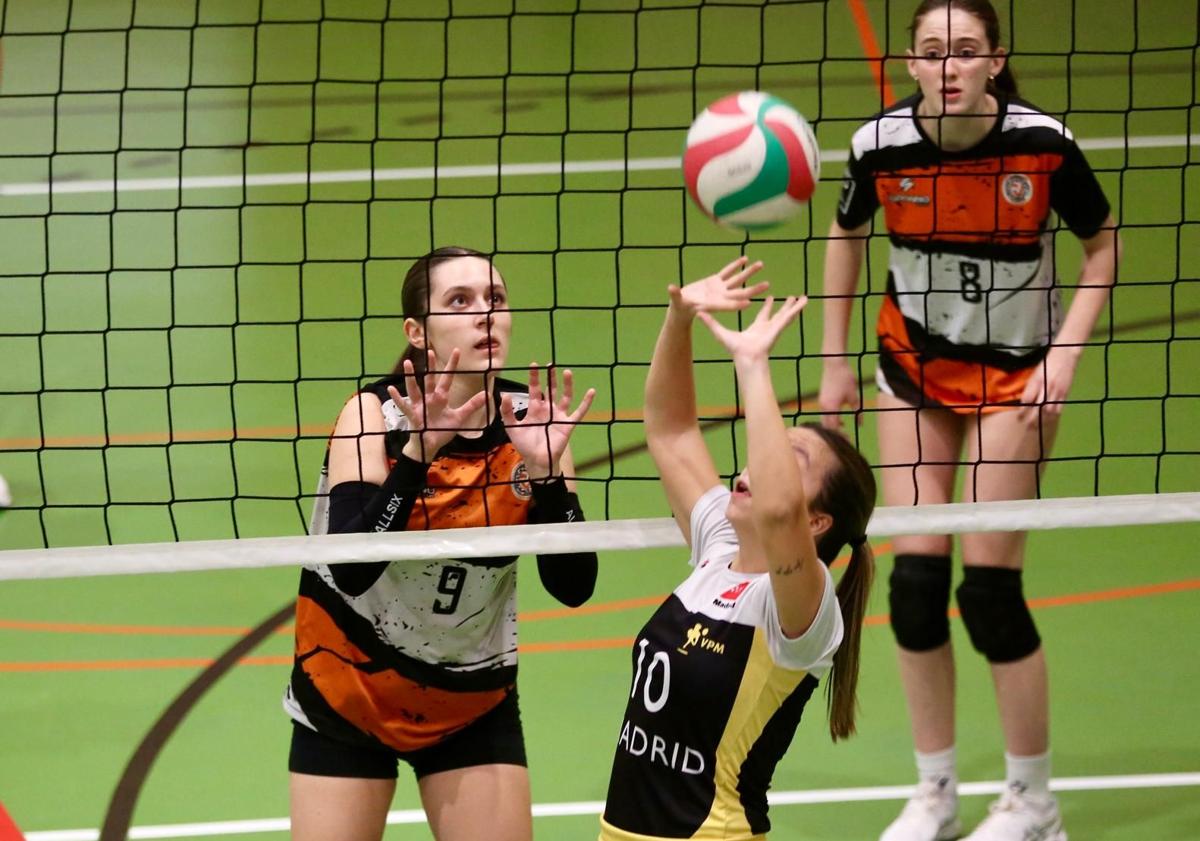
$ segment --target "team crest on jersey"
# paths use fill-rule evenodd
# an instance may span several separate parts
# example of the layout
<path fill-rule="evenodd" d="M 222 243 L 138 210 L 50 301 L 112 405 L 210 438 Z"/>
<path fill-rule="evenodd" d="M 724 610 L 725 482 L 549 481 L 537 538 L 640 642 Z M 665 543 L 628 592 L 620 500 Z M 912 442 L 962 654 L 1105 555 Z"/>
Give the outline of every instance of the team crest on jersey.
<path fill-rule="evenodd" d="M 742 582 L 720 594 L 719 596 L 713 599 L 713 604 L 718 607 L 725 608 L 732 608 L 738 598 L 746 589 L 749 585 L 749 582 Z"/>
<path fill-rule="evenodd" d="M 1011 205 L 1024 205 L 1031 199 L 1033 192 L 1033 186 L 1029 177 L 1023 174 L 1018 173 L 1007 175 L 1002 182 L 1002 191 L 1005 198 Z"/>
<path fill-rule="evenodd" d="M 532 487 L 528 470 L 523 460 L 514 465 L 510 480 L 510 486 L 515 496 L 521 499 L 528 499 L 532 497 Z"/>

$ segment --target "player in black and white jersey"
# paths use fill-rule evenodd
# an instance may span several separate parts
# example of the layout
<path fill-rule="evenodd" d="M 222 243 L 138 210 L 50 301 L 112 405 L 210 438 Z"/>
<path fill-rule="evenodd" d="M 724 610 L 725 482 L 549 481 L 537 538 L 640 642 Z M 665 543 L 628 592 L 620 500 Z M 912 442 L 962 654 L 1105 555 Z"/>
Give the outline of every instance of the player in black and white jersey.
<path fill-rule="evenodd" d="M 620 729 L 600 835 L 602 841 L 690 838 L 726 841 L 763 838 L 769 829 L 766 794 L 776 763 L 783 756 L 819 679 L 830 672 L 830 727 L 835 740 L 853 734 L 860 631 L 874 563 L 864 532 L 874 504 L 875 484 L 868 464 L 842 435 L 815 427 L 786 428 L 771 382 L 768 358 L 776 339 L 798 316 L 806 300 L 790 298 L 774 313 L 771 298 L 743 332 L 731 331 L 714 322 L 709 312 L 745 309 L 767 283 L 743 286 L 763 265 L 740 258 L 715 275 L 680 288 L 670 287 L 670 303 L 645 386 L 645 430 L 672 512 L 691 548 L 692 573 L 655 612 L 636 639 L 632 654 L 633 679 L 624 720 Z M 691 327 L 701 317 L 733 357 L 746 418 L 749 463 L 730 491 L 722 485 L 698 424 L 692 368 Z M 827 565 L 849 544 L 851 559 L 836 590 Z"/>

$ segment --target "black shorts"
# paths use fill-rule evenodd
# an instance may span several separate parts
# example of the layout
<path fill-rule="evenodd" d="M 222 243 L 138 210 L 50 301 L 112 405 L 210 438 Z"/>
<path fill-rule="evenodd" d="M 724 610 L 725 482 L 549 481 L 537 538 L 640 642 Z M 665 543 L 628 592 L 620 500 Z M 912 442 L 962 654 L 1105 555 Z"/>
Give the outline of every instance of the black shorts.
<path fill-rule="evenodd" d="M 381 746 L 355 746 L 335 739 L 294 722 L 289 758 L 289 771 L 296 773 L 324 776 L 383 779 L 395 779 L 398 775 L 398 761 L 403 760 L 412 767 L 418 779 L 434 773 L 481 765 L 500 764 L 527 766 L 517 694 L 514 690 L 496 707 L 466 727 L 437 744 L 416 751 L 400 752 Z"/>

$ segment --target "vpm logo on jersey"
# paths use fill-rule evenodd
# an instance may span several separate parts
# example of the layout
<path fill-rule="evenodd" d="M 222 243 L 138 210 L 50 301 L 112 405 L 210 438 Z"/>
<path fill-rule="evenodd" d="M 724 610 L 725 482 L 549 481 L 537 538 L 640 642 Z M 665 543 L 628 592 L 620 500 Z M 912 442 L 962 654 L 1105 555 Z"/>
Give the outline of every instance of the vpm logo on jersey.
<path fill-rule="evenodd" d="M 725 645 L 708 638 L 710 631 L 708 627 L 703 626 L 700 622 L 696 622 L 693 626 L 686 631 L 686 641 L 676 650 L 687 657 L 689 648 L 696 648 L 702 651 L 709 651 L 719 654 L 724 654 Z"/>
<path fill-rule="evenodd" d="M 719 596 L 713 599 L 713 604 L 718 607 L 725 608 L 732 608 L 738 598 L 746 589 L 749 585 L 749 582 L 742 582 L 720 594 Z"/>

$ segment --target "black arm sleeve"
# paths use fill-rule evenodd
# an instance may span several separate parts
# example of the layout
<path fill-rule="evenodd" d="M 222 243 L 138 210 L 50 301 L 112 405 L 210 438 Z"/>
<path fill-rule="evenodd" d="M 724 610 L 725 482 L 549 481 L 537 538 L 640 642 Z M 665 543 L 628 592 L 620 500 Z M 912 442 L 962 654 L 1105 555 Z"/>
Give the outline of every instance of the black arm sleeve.
<path fill-rule="evenodd" d="M 594 551 L 537 556 L 539 575 L 546 590 L 560 602 L 571 607 L 580 606 L 590 598 L 594 590 L 598 568 L 598 560 Z M 533 485 L 533 502 L 529 516 L 529 523 L 583 522 L 584 517 L 576 494 L 568 491 L 564 480 L 560 479 L 551 482 Z"/>
<path fill-rule="evenodd" d="M 427 465 L 401 455 L 382 485 L 357 481 L 339 483 L 331 489 L 329 503 L 329 533 L 402 531 L 406 528 L 411 511 L 425 484 Z M 332 564 L 330 568 L 335 583 L 340 590 L 350 596 L 357 596 L 366 592 L 379 578 L 388 565 L 386 561 L 373 562 Z"/>
<path fill-rule="evenodd" d="M 873 171 L 852 153 L 848 160 L 842 183 L 836 218 L 838 225 L 846 230 L 852 230 L 870 221 L 879 207 L 878 197 L 875 190 L 875 180 Z"/>
<path fill-rule="evenodd" d="M 1069 142 L 1063 156 L 1061 165 L 1051 177 L 1051 205 L 1074 234 L 1081 239 L 1088 239 L 1099 233 L 1103 224 L 1111 212 L 1111 207 L 1094 173 L 1082 152 L 1074 142 Z"/>

